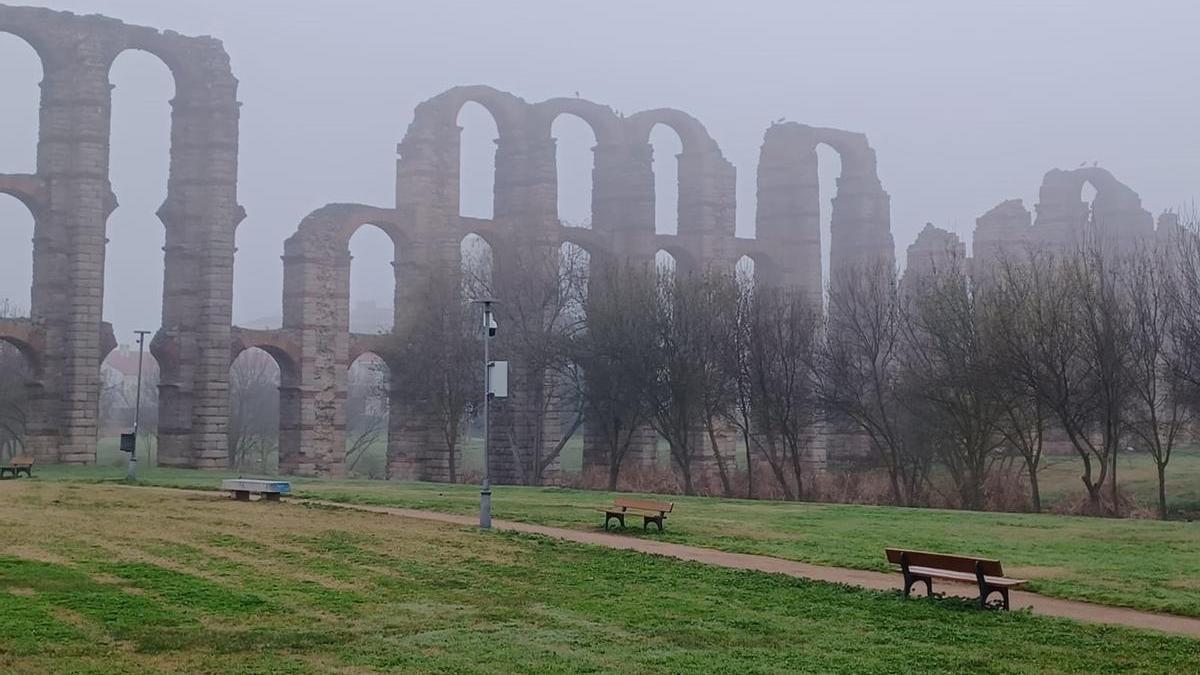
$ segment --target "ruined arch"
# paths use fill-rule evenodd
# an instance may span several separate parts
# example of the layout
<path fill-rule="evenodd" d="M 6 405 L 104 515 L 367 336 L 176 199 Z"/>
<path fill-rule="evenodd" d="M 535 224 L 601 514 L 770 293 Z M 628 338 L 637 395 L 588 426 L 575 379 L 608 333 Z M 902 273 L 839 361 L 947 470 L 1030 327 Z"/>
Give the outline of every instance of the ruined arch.
<path fill-rule="evenodd" d="M 1152 215 L 1142 207 L 1138 194 L 1106 170 L 1098 167 L 1085 167 L 1069 171 L 1054 169 L 1045 174 L 1039 194 L 1034 225 L 1035 237 L 1056 246 L 1067 247 L 1085 245 L 1098 245 L 1104 250 L 1127 251 L 1136 246 L 1138 241 L 1152 235 L 1154 227 Z M 1090 184 L 1095 190 L 1095 198 L 1090 204 L 1084 201 L 1082 194 L 1085 184 Z"/>
<path fill-rule="evenodd" d="M 673 236 L 680 234 L 681 215 L 684 175 L 680 168 L 684 161 L 683 148 L 683 139 L 672 126 L 664 124 L 656 124 L 651 127 L 647 141 L 650 160 L 650 170 L 652 174 L 653 231 L 656 236 Z"/>
<path fill-rule="evenodd" d="M 33 46 L 19 35 L 0 30 L 0 62 L 5 63 L 5 76 L 3 80 L 7 98 L 0 103 L 0 155 L 0 172 L 32 172 L 36 170 L 36 162 L 38 93 L 37 86 L 43 76 L 43 59 Z M 36 67 L 36 76 L 28 79 L 25 74 Z M 34 132 L 25 135 L 26 129 Z"/>
<path fill-rule="evenodd" d="M 34 274 L 30 259 L 13 248 L 0 251 L 0 319 L 19 310 L 22 315 L 28 314 Z M 28 233 L 27 240 L 33 241 L 36 231 L 36 218 L 28 200 L 20 197 L 5 189 L 2 178 L 0 180 L 0 227 L 5 237 L 17 237 L 22 230 Z"/>
<path fill-rule="evenodd" d="M 132 331 L 140 329 L 156 330 L 163 325 L 163 312 L 172 312 L 163 302 L 166 270 L 165 252 L 168 234 L 156 214 L 168 195 L 171 158 L 171 138 L 169 104 L 175 96 L 177 86 L 174 72 L 163 58 L 146 50 L 127 48 L 116 54 L 108 66 L 111 97 L 108 172 L 112 195 L 111 210 L 105 221 L 103 316 L 112 323 L 125 344 L 132 340 Z"/>
<path fill-rule="evenodd" d="M 643 143 L 648 142 L 653 127 L 660 124 L 670 128 L 680 137 L 683 153 L 704 153 L 714 151 L 720 152 L 716 142 L 712 139 L 707 130 L 697 119 L 685 112 L 668 108 L 660 108 L 637 113 L 626 119 L 625 124 L 628 137 L 631 143 Z"/>
<path fill-rule="evenodd" d="M 24 357 L 27 365 L 34 376 L 40 375 L 42 364 L 42 356 L 45 348 L 44 336 L 29 320 L 20 318 L 0 318 L 0 340 L 14 348 Z"/>
<path fill-rule="evenodd" d="M 552 124 L 562 115 L 574 116 L 586 123 L 591 129 L 597 146 L 608 146 L 622 143 L 624 130 L 621 121 L 610 107 L 601 105 L 585 99 L 560 97 L 546 100 L 532 106 L 535 129 L 534 134 L 538 136 L 551 134 Z"/>
<path fill-rule="evenodd" d="M 45 397 L 60 406 L 57 451 L 44 459 L 75 463 L 94 463 L 97 434 L 99 363 L 108 339 L 98 330 L 103 312 L 103 267 L 106 220 L 117 204 L 110 190 L 107 160 L 110 137 L 111 94 L 108 69 L 119 54 L 130 49 L 149 51 L 165 63 L 175 78 L 176 90 L 172 105 L 172 146 L 166 202 L 157 210 L 166 228 L 163 327 L 155 343 L 179 365 L 164 381 L 161 400 L 166 423 L 160 436 L 161 463 L 182 466 L 224 466 L 228 376 L 221 353 L 229 338 L 232 297 L 233 232 L 243 215 L 236 193 L 238 126 L 237 84 L 222 46 L 216 39 L 190 37 L 127 24 L 100 16 L 82 16 L 36 8 L 0 6 L 0 31 L 15 34 L 31 44 L 42 60 L 37 180 L 57 186 L 38 208 L 34 250 L 33 316 L 44 322 L 49 343 L 67 346 L 45 360 Z"/>
<path fill-rule="evenodd" d="M 459 132 L 458 177 L 458 213 L 462 218 L 494 219 L 497 209 L 497 182 L 499 178 L 499 129 L 490 110 L 474 101 L 467 101 L 460 109 L 455 122 Z"/>
<path fill-rule="evenodd" d="M 599 142 L 595 129 L 587 120 L 571 114 L 560 114 L 551 123 L 551 132 L 554 149 L 555 175 L 555 219 L 561 226 L 591 228 L 596 216 L 596 155 Z"/>
<path fill-rule="evenodd" d="M 769 243 L 776 259 L 792 261 L 777 270 L 776 278 L 783 285 L 800 287 L 816 299 L 822 296 L 826 282 L 850 273 L 855 269 L 880 263 L 891 265 L 894 258 L 894 247 L 890 227 L 890 198 L 884 190 L 877 174 L 874 151 L 863 134 L 790 122 L 771 124 L 765 133 L 758 168 L 758 186 L 756 212 L 756 240 Z M 830 210 L 829 263 L 828 279 L 822 270 L 822 201 L 817 147 L 822 145 L 833 149 L 840 158 L 841 166 Z"/>

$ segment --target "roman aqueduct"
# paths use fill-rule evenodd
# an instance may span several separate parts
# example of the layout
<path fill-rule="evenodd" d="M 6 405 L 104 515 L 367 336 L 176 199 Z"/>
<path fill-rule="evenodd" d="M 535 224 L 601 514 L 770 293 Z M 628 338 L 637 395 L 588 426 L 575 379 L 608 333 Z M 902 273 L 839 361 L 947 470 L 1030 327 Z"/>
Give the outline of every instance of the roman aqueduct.
<path fill-rule="evenodd" d="M 654 109 L 623 117 L 608 107 L 575 97 L 533 103 L 486 86 L 456 87 L 419 105 L 398 150 L 395 205 L 332 204 L 311 213 L 285 243 L 282 328 L 252 331 L 231 325 L 235 231 L 245 215 L 237 200 L 239 88 L 220 41 L 124 24 L 114 19 L 0 5 L 0 31 L 25 39 L 43 61 L 37 171 L 30 175 L 0 175 L 0 191 L 21 200 L 34 216 L 33 279 L 29 318 L 0 320 L 0 338 L 20 348 L 32 366 L 28 443 L 41 462 L 91 463 L 96 457 L 100 362 L 115 345 L 111 328 L 102 321 L 106 222 L 118 203 L 109 183 L 110 66 L 126 49 L 147 51 L 165 62 L 175 80 L 167 199 L 158 212 L 166 233 L 162 326 L 151 345 L 160 366 L 159 464 L 213 468 L 227 464 L 229 365 L 242 350 L 258 347 L 272 355 L 280 366 L 280 468 L 286 474 L 336 476 L 343 472 L 347 370 L 359 355 L 378 352 L 381 336 L 351 333 L 349 319 L 349 239 L 362 226 L 379 227 L 395 245 L 395 322 L 402 325 L 422 279 L 442 268 L 458 270 L 464 235 L 478 234 L 496 251 L 496 274 L 504 274 L 505 249 L 519 246 L 552 255 L 566 241 L 605 259 L 650 264 L 659 250 L 672 254 L 681 270 L 733 266 L 746 255 L 761 282 L 803 287 L 818 297 L 823 287 L 817 145 L 825 144 L 840 154 L 842 167 L 831 209 L 830 274 L 867 261 L 894 258 L 889 199 L 877 175 L 875 153 L 862 134 L 790 123 L 772 125 L 765 133 L 757 173 L 756 238 L 735 237 L 735 169 L 699 121 L 678 109 Z M 1035 226 L 1022 206 L 1007 203 L 980 219 L 984 242 L 1068 228 L 1089 210 L 1078 195 L 1084 180 L 1098 187 L 1097 208 L 1108 209 L 1138 227 L 1152 224 L 1136 196 L 1104 171 L 1048 173 Z M 562 226 L 557 211 L 556 143 L 550 127 L 561 114 L 579 117 L 595 135 L 590 229 Z M 460 216 L 460 110 L 469 101 L 484 106 L 496 122 L 494 214 L 489 220 Z M 389 473 L 424 479 L 446 479 L 447 458 L 431 448 L 427 423 L 392 397 L 388 443 Z M 656 235 L 652 131 L 659 124 L 678 134 L 678 232 Z M 492 468 L 498 481 L 516 479 L 508 449 L 501 447 Z M 503 414 L 525 415 L 520 391 Z M 496 442 L 527 444 L 531 435 Z"/>

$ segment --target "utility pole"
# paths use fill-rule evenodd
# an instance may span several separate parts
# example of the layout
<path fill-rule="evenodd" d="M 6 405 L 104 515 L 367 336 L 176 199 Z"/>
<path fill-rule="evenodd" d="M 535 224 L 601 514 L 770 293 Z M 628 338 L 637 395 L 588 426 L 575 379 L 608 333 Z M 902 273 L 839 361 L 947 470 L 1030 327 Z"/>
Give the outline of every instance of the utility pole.
<path fill-rule="evenodd" d="M 480 506 L 479 527 L 486 530 L 491 528 L 491 497 L 489 439 L 490 434 L 489 421 L 489 405 L 492 394 L 491 383 L 490 340 L 497 330 L 493 315 L 493 305 L 498 302 L 491 297 L 472 301 L 483 306 L 483 351 L 484 383 L 482 415 L 483 439 L 483 472 L 480 491 Z"/>
<path fill-rule="evenodd" d="M 139 352 L 135 404 L 135 415 L 133 425 L 133 443 L 130 450 L 130 456 L 128 465 L 127 480 L 132 481 L 137 481 L 137 469 L 136 440 L 139 432 L 140 416 L 140 400 L 143 366 L 144 344 L 145 337 L 150 331 L 139 330 L 134 332 L 138 335 Z"/>

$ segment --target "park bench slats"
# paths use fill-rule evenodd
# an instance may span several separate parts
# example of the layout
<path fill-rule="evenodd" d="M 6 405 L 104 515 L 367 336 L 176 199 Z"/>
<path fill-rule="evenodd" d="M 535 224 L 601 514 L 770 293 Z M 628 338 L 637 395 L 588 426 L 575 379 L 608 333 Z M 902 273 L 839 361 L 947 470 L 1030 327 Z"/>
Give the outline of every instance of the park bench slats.
<path fill-rule="evenodd" d="M 32 468 L 34 464 L 34 458 L 30 456 L 15 456 L 6 465 L 0 465 L 0 479 L 10 476 L 18 479 L 23 472 L 26 477 L 32 477 Z"/>
<path fill-rule="evenodd" d="M 932 579 L 937 578 L 968 583 L 976 583 L 980 592 L 978 601 L 981 607 L 987 607 L 987 599 L 993 592 L 1001 595 L 1004 609 L 1009 609 L 1009 589 L 1023 585 L 1028 581 L 1006 577 L 1000 561 L 992 559 L 890 548 L 885 551 L 888 562 L 899 566 L 904 579 L 904 595 L 908 598 L 915 583 L 925 583 L 928 595 L 932 595 Z"/>
<path fill-rule="evenodd" d="M 626 526 L 625 515 L 639 516 L 643 518 L 643 529 L 647 529 L 650 523 L 656 524 L 660 533 L 664 528 L 664 522 L 668 514 L 673 511 L 673 503 L 618 497 L 612 506 L 599 510 L 605 514 L 604 527 L 607 531 L 611 520 L 617 520 L 622 528 Z"/>

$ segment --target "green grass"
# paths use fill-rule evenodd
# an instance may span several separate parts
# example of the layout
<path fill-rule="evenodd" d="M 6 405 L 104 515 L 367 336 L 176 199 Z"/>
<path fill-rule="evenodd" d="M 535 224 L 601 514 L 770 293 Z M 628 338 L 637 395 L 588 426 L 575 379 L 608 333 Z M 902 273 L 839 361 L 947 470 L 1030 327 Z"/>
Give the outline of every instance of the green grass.
<path fill-rule="evenodd" d="M 1166 469 L 1166 485 L 1168 508 L 1176 512 L 1189 514 L 1193 516 L 1200 514 L 1200 448 L 1189 446 L 1174 451 Z M 1147 452 L 1132 455 L 1123 454 L 1119 459 L 1117 467 L 1118 483 L 1122 491 L 1131 496 L 1144 508 L 1156 514 L 1158 500 L 1156 466 Z M 1082 473 L 1082 461 L 1073 453 L 1069 455 L 1052 455 L 1044 457 L 1040 480 L 1043 500 L 1050 505 L 1073 496 L 1080 496 L 1084 490 L 1080 477 Z"/>
<path fill-rule="evenodd" d="M 733 500 L 693 497 L 665 497 L 678 504 L 662 536 L 665 540 L 735 552 L 760 554 L 813 563 L 887 572 L 882 549 L 891 546 L 997 557 L 1009 574 L 1031 579 L 1030 590 L 1052 596 L 1200 617 L 1200 525 L 1195 523 L 1104 519 L 1050 515 L 987 513 L 925 509 Z M 351 503 L 385 505 L 467 514 L 478 511 L 476 486 L 349 480 L 292 479 L 296 495 Z M 599 529 L 602 517 L 594 510 L 610 502 L 612 494 L 554 488 L 505 487 L 493 491 L 494 517 L 585 530 Z M 142 473 L 147 484 L 216 489 L 222 472 L 154 469 Z M 124 473 L 114 469 L 47 467 L 38 473 L 45 479 L 97 481 L 119 479 Z"/>
<path fill-rule="evenodd" d="M 251 504 L 147 490 L 43 481 L 4 483 L 0 511 L 0 671 L 30 673 L 242 672 L 247 673 L 479 673 L 636 672 L 640 673 L 949 672 L 1196 672 L 1200 667 L 1200 642 L 1190 639 L 1040 617 L 1021 612 L 984 612 L 956 600 L 903 600 L 898 593 L 880 593 L 524 536 L 489 533 L 382 515 L 297 505 Z"/>

